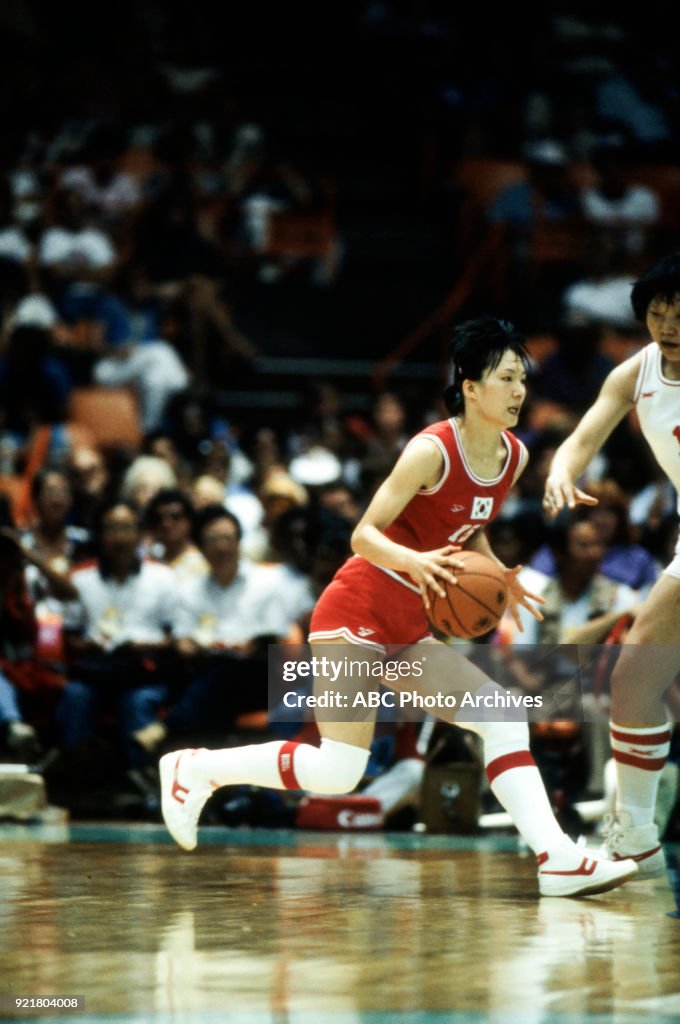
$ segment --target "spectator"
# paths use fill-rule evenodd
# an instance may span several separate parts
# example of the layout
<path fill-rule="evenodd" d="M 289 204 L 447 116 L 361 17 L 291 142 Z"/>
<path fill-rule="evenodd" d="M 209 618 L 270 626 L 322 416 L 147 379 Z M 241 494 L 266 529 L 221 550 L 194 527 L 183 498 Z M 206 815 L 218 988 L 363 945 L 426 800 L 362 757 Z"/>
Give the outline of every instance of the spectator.
<path fill-rule="evenodd" d="M 120 493 L 122 498 L 133 503 L 141 510 L 145 510 L 152 497 L 162 488 L 177 486 L 177 481 L 173 468 L 163 459 L 155 456 L 145 455 L 137 455 L 128 467 L 123 476 Z"/>
<path fill-rule="evenodd" d="M 94 126 L 84 141 L 75 162 L 61 172 L 58 183 L 60 188 L 76 192 L 95 216 L 97 223 L 112 231 L 118 240 L 124 238 L 126 228 L 141 205 L 143 197 L 136 176 L 121 168 L 121 159 L 125 151 L 126 143 L 125 132 L 119 125 L 101 122 Z"/>
<path fill-rule="evenodd" d="M 169 567 L 139 558 L 138 551 L 142 538 L 140 513 L 133 504 L 119 500 L 102 508 L 95 537 L 98 547 L 98 559 L 73 571 L 72 579 L 80 600 L 70 608 L 67 623 L 67 644 L 70 657 L 69 676 L 57 712 L 62 748 L 71 752 L 83 747 L 101 733 L 101 717 L 105 711 L 112 713 L 123 744 L 123 761 L 129 768 L 144 768 L 148 763 L 141 749 L 132 739 L 133 733 L 154 721 L 158 709 L 170 698 L 170 686 L 173 676 L 172 641 L 176 634 L 178 607 L 176 578 Z"/>
<path fill-rule="evenodd" d="M 195 515 L 192 503 L 184 492 L 175 488 L 162 488 L 150 500 L 146 509 L 146 518 L 151 534 L 149 553 L 173 569 L 180 582 L 186 582 L 198 576 L 204 575 L 208 570 L 208 565 L 204 557 L 191 539 Z"/>
<path fill-rule="evenodd" d="M 118 262 L 118 255 L 113 242 L 106 232 L 96 226 L 88 215 L 85 203 L 79 193 L 71 189 L 59 189 L 53 197 L 53 223 L 43 231 L 39 245 L 39 261 L 48 273 L 58 301 L 92 295 L 99 285 L 108 284 Z"/>
<path fill-rule="evenodd" d="M 26 589 L 23 571 L 24 563 L 20 547 L 14 538 L 7 535 L 4 527 L 0 533 L 0 727 L 3 743 L 9 755 L 23 761 L 34 762 L 40 754 L 42 746 L 34 726 L 25 721 L 24 701 L 16 685 L 17 679 L 16 674 L 19 669 L 34 660 L 37 629 L 31 603 Z"/>
<path fill-rule="evenodd" d="M 223 734 L 240 712 L 267 708 L 267 642 L 283 640 L 290 624 L 280 594 L 278 574 L 241 556 L 240 547 L 241 532 L 238 520 L 220 504 L 204 508 L 198 517 L 197 530 L 198 544 L 210 567 L 210 573 L 194 580 L 183 589 L 178 648 L 187 661 L 188 676 L 186 686 L 178 701 L 170 708 L 163 720 L 137 732 L 137 740 L 146 749 L 153 750 L 170 735 L 199 733 L 206 730 Z"/>
<path fill-rule="evenodd" d="M 263 518 L 261 530 L 261 550 L 258 561 L 272 557 L 273 536 L 278 520 L 290 510 L 305 508 L 309 502 L 309 495 L 305 487 L 295 482 L 284 469 L 274 469 L 267 475 L 258 492 L 258 496 L 263 508 Z"/>
<path fill-rule="evenodd" d="M 603 547 L 603 553 L 598 572 L 614 582 L 625 584 L 636 592 L 643 598 L 656 580 L 662 567 L 646 549 L 634 541 L 634 534 L 628 515 L 629 502 L 621 488 L 614 480 L 607 479 L 600 481 L 591 481 L 587 491 L 598 500 L 598 504 L 585 512 L 585 517 L 596 529 Z M 556 574 L 557 568 L 553 547 L 546 543 L 536 551 L 531 561 L 531 567 L 553 578 Z"/>
<path fill-rule="evenodd" d="M 154 294 L 167 300 L 178 299 L 186 307 L 190 329 L 187 351 L 181 353 L 196 381 L 201 384 L 225 382 L 228 376 L 233 376 L 234 358 L 250 360 L 255 353 L 254 347 L 236 325 L 224 291 L 225 266 L 221 251 L 199 231 L 195 197 L 186 189 L 169 188 L 151 202 L 138 222 L 132 260 L 147 279 Z"/>
<path fill-rule="evenodd" d="M 82 444 L 76 444 L 67 453 L 66 466 L 73 488 L 73 503 L 72 516 L 73 522 L 89 531 L 93 528 L 96 510 L 105 502 L 115 486 L 106 460 L 100 449 Z"/>
<path fill-rule="evenodd" d="M 588 321 L 575 320 L 562 323 L 557 332 L 558 350 L 548 356 L 535 377 L 534 388 L 536 396 L 560 404 L 573 413 L 583 413 L 596 398 L 605 379 L 613 367 L 613 361 L 600 351 L 601 330 L 598 325 Z"/>
<path fill-rule="evenodd" d="M 607 229 L 593 230 L 589 236 L 584 255 L 583 272 L 566 287 L 561 299 L 562 311 L 565 322 L 575 324 L 582 323 L 608 327 L 621 332 L 637 331 L 638 327 L 630 303 L 630 295 L 634 277 L 629 271 L 630 259 L 622 249 L 621 239 L 617 233 Z"/>
<path fill-rule="evenodd" d="M 520 574 L 523 585 L 544 598 L 545 604 L 541 606 L 543 621 L 539 621 L 520 610 L 520 619 L 525 632 L 513 631 L 513 642 L 523 644 L 600 643 L 623 614 L 634 612 L 640 597 L 631 587 L 603 576 L 599 569 L 605 549 L 600 533 L 586 515 L 580 513 L 574 517 L 555 522 L 549 533 L 549 543 L 555 566 L 555 576 L 550 576 L 532 567 L 525 567 Z"/>
<path fill-rule="evenodd" d="M 18 326 L 11 331 L 6 351 L 0 359 L 0 433 L 6 433 L 17 450 L 17 461 L 20 449 L 28 442 L 35 428 L 43 425 L 56 425 L 65 422 L 72 385 L 68 371 L 56 353 L 50 332 L 42 327 Z"/>
<path fill-rule="evenodd" d="M 661 217 L 661 201 L 656 192 L 647 186 L 633 183 L 630 179 L 627 154 L 623 141 L 605 141 L 590 152 L 590 160 L 595 176 L 594 182 L 584 187 L 581 194 L 583 213 L 588 223 L 594 226 L 605 227 L 619 234 L 625 252 L 639 258 L 648 249 L 648 236 L 651 229 L 658 225 Z"/>

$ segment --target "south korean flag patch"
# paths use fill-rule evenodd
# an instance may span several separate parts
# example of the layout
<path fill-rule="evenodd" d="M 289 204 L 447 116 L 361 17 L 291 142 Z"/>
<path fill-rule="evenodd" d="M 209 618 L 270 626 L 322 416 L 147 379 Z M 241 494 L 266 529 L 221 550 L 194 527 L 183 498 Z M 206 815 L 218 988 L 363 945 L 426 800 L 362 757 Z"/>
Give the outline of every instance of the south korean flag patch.
<path fill-rule="evenodd" d="M 493 497 L 474 497 L 471 514 L 471 519 L 475 520 L 486 520 L 490 518 L 493 510 Z"/>

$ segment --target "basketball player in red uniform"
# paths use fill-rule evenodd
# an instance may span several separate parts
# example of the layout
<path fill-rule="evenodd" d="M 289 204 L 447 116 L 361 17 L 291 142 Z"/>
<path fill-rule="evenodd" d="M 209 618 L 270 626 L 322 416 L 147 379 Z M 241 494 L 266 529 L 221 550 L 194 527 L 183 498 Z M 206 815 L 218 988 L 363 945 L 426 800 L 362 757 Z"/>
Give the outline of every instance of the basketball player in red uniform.
<path fill-rule="evenodd" d="M 623 645 L 613 673 L 610 734 L 617 775 L 617 798 L 615 818 L 605 824 L 605 848 L 613 859 L 631 857 L 638 862 L 640 877 L 653 877 L 664 871 L 665 859 L 653 819 L 660 775 L 670 749 L 671 731 L 662 697 L 680 669 L 677 644 L 680 639 L 680 541 L 674 556 L 649 593 Z M 680 493 L 680 253 L 660 260 L 632 286 L 631 301 L 636 318 L 645 324 L 653 341 L 610 373 L 597 399 L 570 436 L 555 453 L 546 483 L 544 506 L 554 517 L 566 506 L 598 503 L 575 484 L 624 415 L 635 408 L 642 431 L 661 468 Z"/>
<path fill-rule="evenodd" d="M 380 486 L 352 535 L 353 556 L 344 564 L 319 599 L 311 620 L 309 639 L 314 654 L 330 653 L 327 644 L 341 645 L 347 659 L 370 664 L 382 660 L 389 644 L 423 653 L 427 643 L 440 644 L 431 634 L 427 618 L 428 587 L 443 594 L 442 581 L 456 582 L 455 573 L 462 568 L 455 555 L 463 545 L 493 556 L 482 529 L 498 512 L 504 498 L 526 464 L 526 448 L 509 432 L 518 420 L 525 393 L 526 355 L 521 337 L 511 325 L 489 316 L 459 326 L 451 342 L 451 383 L 444 396 L 452 418 L 425 428 L 410 441 L 386 481 Z M 200 809 L 216 787 L 241 783 L 338 795 L 352 791 L 365 775 L 376 712 L 354 721 L 335 721 L 317 716 L 321 746 L 279 741 L 222 750 L 174 751 L 160 760 L 163 815 L 170 832 L 183 849 L 195 848 Z M 612 888 L 638 873 L 633 861 L 615 863 L 587 854 L 563 833 L 553 815 L 540 775 L 530 753 L 528 721 L 468 721 L 458 710 L 460 723 L 482 736 L 487 775 L 493 792 L 512 817 L 523 838 L 537 856 L 540 894 L 560 896 L 583 895 Z M 450 646 L 450 674 L 447 679 L 423 677 L 400 684 L 424 694 L 465 691 L 492 698 L 502 689 Z M 522 604 L 540 618 L 530 595 L 516 579 L 520 568 L 504 569 L 510 610 Z M 349 670 L 343 680 L 345 690 L 376 688 L 374 678 L 357 680 Z M 441 710 L 445 721 L 455 721 L 456 708 Z"/>

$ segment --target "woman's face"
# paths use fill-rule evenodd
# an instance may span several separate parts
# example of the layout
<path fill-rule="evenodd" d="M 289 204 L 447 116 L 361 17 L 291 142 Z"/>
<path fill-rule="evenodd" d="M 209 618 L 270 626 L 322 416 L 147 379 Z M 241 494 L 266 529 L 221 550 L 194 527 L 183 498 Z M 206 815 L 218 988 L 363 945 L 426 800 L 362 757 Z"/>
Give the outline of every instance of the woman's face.
<path fill-rule="evenodd" d="M 41 519 L 52 522 L 65 520 L 71 507 L 72 499 L 71 489 L 67 480 L 59 473 L 48 473 L 43 481 L 39 496 L 36 501 L 36 508 Z"/>
<path fill-rule="evenodd" d="M 659 297 L 651 301 L 648 308 L 646 318 L 646 325 L 650 335 L 661 351 L 667 367 L 670 363 L 672 379 L 680 379 L 680 293 L 676 293 L 671 304 Z"/>
<path fill-rule="evenodd" d="M 526 372 L 523 362 L 516 353 L 507 349 L 494 369 L 485 371 L 480 381 L 465 381 L 463 386 L 467 414 L 472 404 L 483 417 L 496 423 L 503 429 L 511 428 L 517 425 L 521 408 L 526 396 Z"/>

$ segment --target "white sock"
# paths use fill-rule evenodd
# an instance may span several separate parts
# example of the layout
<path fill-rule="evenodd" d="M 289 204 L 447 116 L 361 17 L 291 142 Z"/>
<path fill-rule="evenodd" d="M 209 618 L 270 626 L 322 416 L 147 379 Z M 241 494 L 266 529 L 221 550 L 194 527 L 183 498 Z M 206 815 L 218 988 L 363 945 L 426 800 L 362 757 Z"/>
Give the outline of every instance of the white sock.
<path fill-rule="evenodd" d="M 367 749 L 324 738 L 318 748 L 309 744 L 290 741 L 277 741 L 240 747 L 198 751 L 191 762 L 191 771 L 199 772 L 203 780 L 217 786 L 247 784 L 276 789 L 295 789 L 327 794 L 338 794 L 351 792 L 363 778 L 369 754 Z"/>
<path fill-rule="evenodd" d="M 550 851 L 569 840 L 558 824 L 548 798 L 541 775 L 529 750 L 515 750 L 501 754 L 492 751 L 488 753 L 485 748 L 485 767 L 490 786 L 496 797 L 512 818 L 520 834 L 531 849 L 537 854 Z"/>
<path fill-rule="evenodd" d="M 662 771 L 670 749 L 671 734 L 668 724 L 657 726 L 639 727 L 619 726 L 612 722 L 610 726 L 611 748 L 616 767 L 617 786 L 616 811 L 630 814 L 633 826 L 642 826 L 653 823 L 657 792 Z"/>

